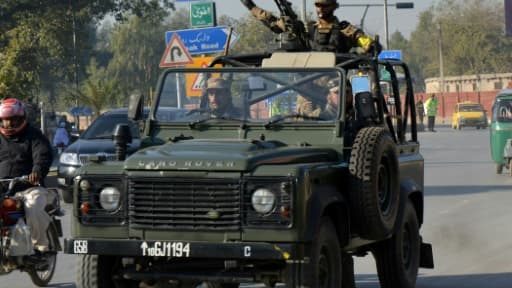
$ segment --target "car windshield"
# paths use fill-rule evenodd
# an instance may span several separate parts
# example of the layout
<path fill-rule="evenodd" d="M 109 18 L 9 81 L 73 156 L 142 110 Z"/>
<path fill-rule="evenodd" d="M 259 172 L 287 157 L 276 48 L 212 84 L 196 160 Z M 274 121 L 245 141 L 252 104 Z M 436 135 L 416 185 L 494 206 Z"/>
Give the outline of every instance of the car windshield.
<path fill-rule="evenodd" d="M 115 129 L 118 124 L 127 124 L 130 126 L 133 139 L 134 138 L 139 138 L 139 133 L 135 123 L 128 119 L 127 113 L 123 114 L 104 114 L 99 117 L 94 121 L 91 124 L 86 131 L 82 134 L 81 139 L 111 139 Z"/>
<path fill-rule="evenodd" d="M 312 123 L 320 123 L 333 122 L 343 108 L 339 104 L 345 102 L 340 100 L 344 96 L 341 89 L 344 77 L 342 70 L 334 68 L 324 69 L 299 69 L 229 68 L 221 71 L 209 69 L 209 72 L 197 73 L 206 70 L 178 69 L 169 70 L 165 76 L 158 101 L 158 107 L 182 107 L 188 111 L 181 117 L 176 117 L 167 122 L 185 122 L 194 127 L 206 123 L 213 125 L 217 123 L 267 123 L 271 121 L 283 123 L 289 122 Z"/>
<path fill-rule="evenodd" d="M 459 111 L 462 112 L 482 112 L 483 110 L 482 106 L 480 105 L 460 105 Z"/>

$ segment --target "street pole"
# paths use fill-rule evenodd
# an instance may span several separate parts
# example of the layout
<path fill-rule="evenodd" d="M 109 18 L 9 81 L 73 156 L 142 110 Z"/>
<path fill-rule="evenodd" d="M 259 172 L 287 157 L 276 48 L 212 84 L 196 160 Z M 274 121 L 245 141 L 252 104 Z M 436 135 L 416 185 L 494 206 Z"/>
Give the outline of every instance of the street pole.
<path fill-rule="evenodd" d="M 302 3 L 302 8 L 301 12 L 302 12 L 301 14 L 303 23 L 306 24 L 306 0 L 303 0 Z"/>
<path fill-rule="evenodd" d="M 72 12 L 72 22 L 73 36 L 72 34 L 73 40 L 73 48 L 74 70 L 75 92 L 76 93 L 75 98 L 75 105 L 77 108 L 79 104 L 78 95 L 79 91 L 78 78 L 78 61 L 77 52 L 78 54 L 77 46 L 76 25 L 75 5 L 73 1 L 74 0 L 70 0 L 71 4 Z M 78 131 L 80 130 L 80 115 L 77 115 L 75 121 L 75 126 Z"/>
<path fill-rule="evenodd" d="M 442 38 L 441 23 L 437 23 L 438 35 L 438 41 L 439 61 L 439 70 L 440 80 L 439 91 L 440 93 L 444 93 L 445 88 L 444 77 L 444 70 L 443 55 Z"/>
<path fill-rule="evenodd" d="M 389 41 L 388 24 L 388 15 L 387 4 L 387 0 L 384 0 L 384 5 L 383 3 L 384 9 L 384 18 L 385 24 L 384 22 L 385 35 L 385 39 L 386 49 L 389 49 Z"/>

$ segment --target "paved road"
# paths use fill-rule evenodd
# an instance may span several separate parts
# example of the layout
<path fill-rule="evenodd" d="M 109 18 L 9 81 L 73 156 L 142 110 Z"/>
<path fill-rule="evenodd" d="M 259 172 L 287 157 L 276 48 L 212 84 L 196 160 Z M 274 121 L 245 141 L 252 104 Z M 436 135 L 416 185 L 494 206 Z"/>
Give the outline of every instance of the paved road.
<path fill-rule="evenodd" d="M 510 207 L 512 200 L 512 178 L 508 174 L 496 175 L 494 165 L 490 160 L 489 149 L 489 130 L 464 129 L 458 132 L 446 127 L 440 127 L 437 133 L 426 132 L 419 135 L 425 160 L 425 177 L 426 193 L 425 222 L 422 231 L 425 240 L 434 244 L 435 270 L 421 269 L 416 288 L 509 288 L 512 284 L 512 214 Z M 356 258 L 357 288 L 379 288 L 372 257 Z M 59 255 L 59 262 L 52 287 L 74 287 L 74 256 Z M 30 281 L 27 275 L 16 272 L 1 278 L 2 287 L 30 287 Z M 69 235 L 69 221 L 67 216 L 64 220 L 65 235 Z"/>
<path fill-rule="evenodd" d="M 416 288 L 450 288 L 454 287 L 475 288 L 507 288 L 512 286 L 512 231 L 511 227 L 512 217 L 510 206 L 512 202 L 512 178 L 508 174 L 496 175 L 494 165 L 490 160 L 489 143 L 489 130 L 478 130 L 466 128 L 461 131 L 455 131 L 448 128 L 439 128 L 437 133 L 427 132 L 419 134 L 425 161 L 425 223 L 421 231 L 425 240 L 433 244 L 435 265 L 435 270 L 421 269 Z M 369 288 L 379 287 L 373 262 L 367 257 L 362 260 L 357 260 L 356 270 L 358 282 L 358 287 Z"/>

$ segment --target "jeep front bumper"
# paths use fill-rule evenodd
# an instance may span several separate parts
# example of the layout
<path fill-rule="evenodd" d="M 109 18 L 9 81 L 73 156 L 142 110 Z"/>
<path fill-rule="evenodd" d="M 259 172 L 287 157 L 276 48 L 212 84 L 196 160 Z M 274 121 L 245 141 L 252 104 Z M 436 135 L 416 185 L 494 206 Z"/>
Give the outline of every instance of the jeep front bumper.
<path fill-rule="evenodd" d="M 135 256 L 183 258 L 238 259 L 269 260 L 288 260 L 293 252 L 293 244 L 253 243 L 213 243 L 197 242 L 175 241 L 158 241 L 103 239 L 102 240 L 80 239 L 64 239 L 64 253 L 69 254 L 110 255 L 115 256 Z"/>
<path fill-rule="evenodd" d="M 305 268 L 309 265 L 308 257 L 304 257 L 304 244 L 296 243 L 257 243 L 253 242 L 221 243 L 190 242 L 182 241 L 157 241 L 102 239 L 64 239 L 64 250 L 65 254 L 90 255 L 106 255 L 123 258 L 146 259 L 153 261 L 151 269 L 140 271 L 126 266 L 121 273 L 123 278 L 135 280 L 154 279 L 171 279 L 181 281 L 195 280 L 229 282 L 239 283 L 246 282 L 262 282 L 269 281 L 293 283 L 293 287 L 301 286 L 310 269 Z M 212 263 L 222 263 L 220 267 Z"/>

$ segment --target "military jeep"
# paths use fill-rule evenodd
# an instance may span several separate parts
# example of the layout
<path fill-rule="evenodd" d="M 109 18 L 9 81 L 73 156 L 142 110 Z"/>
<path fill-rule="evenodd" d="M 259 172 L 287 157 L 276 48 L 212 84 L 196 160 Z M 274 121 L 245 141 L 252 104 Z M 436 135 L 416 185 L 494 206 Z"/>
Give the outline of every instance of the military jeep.
<path fill-rule="evenodd" d="M 65 253 L 78 254 L 77 284 L 81 287 L 237 287 L 241 283 L 261 283 L 268 287 L 354 287 L 353 256 L 374 255 L 381 287 L 414 288 L 419 267 L 433 268 L 432 247 L 420 237 L 424 207 L 423 161 L 417 136 L 411 79 L 407 65 L 399 61 L 324 52 L 276 52 L 271 54 L 262 54 L 218 57 L 211 64 L 212 68 L 170 69 L 162 73 L 148 119 L 142 119 L 143 97 L 134 95 L 130 102 L 130 117 L 139 122 L 145 136 L 138 151 L 126 157 L 126 149 L 132 140 L 128 128 L 119 125 L 113 135 L 117 157 L 114 161 L 95 156 L 83 166 L 74 181 L 74 205 L 72 238 L 65 240 Z M 205 82 L 212 77 L 222 77 L 229 86 L 229 100 L 239 115 L 221 114 L 210 104 Z M 156 112 L 163 107 L 183 107 L 189 112 L 180 119 L 161 119 Z M 390 75 L 384 82 L 380 80 L 383 69 Z"/>

